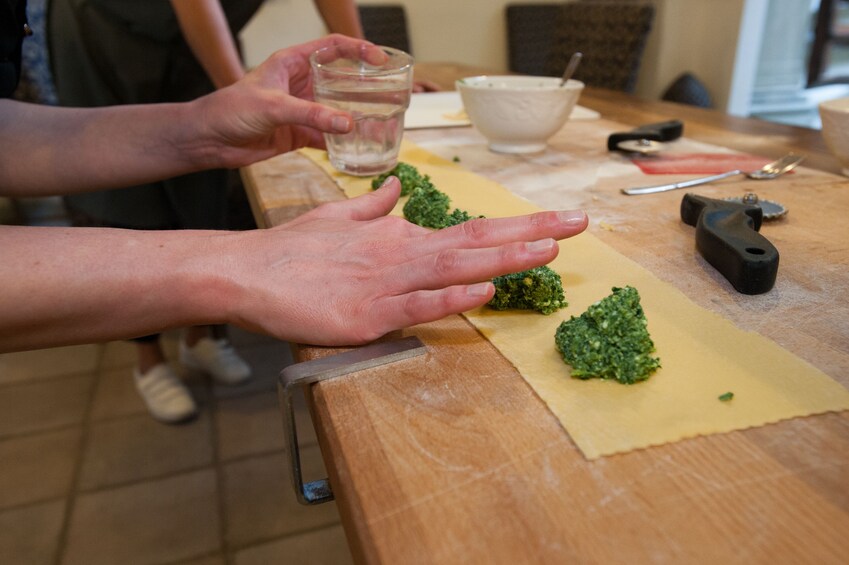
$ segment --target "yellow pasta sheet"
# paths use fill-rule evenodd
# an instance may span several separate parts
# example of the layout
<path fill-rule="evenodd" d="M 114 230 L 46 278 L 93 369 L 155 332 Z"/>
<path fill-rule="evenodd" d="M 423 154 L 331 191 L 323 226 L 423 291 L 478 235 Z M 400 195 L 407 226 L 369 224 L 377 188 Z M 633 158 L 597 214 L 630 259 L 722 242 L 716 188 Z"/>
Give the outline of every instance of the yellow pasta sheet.
<path fill-rule="evenodd" d="M 561 243 L 561 254 L 550 266 L 561 275 L 569 306 L 549 316 L 527 311 L 497 312 L 486 307 L 464 314 L 516 368 L 550 408 L 588 459 L 693 437 L 748 428 L 795 417 L 849 408 L 849 392 L 827 375 L 761 335 L 740 330 L 729 321 L 693 303 L 684 294 L 586 232 Z M 662 367 L 648 380 L 631 386 L 612 381 L 574 379 L 554 346 L 554 332 L 562 321 L 585 311 L 589 305 L 609 294 L 613 286 L 637 287 Z M 501 186 L 406 142 L 400 159 L 415 166 L 451 198 L 452 206 L 492 218 L 533 212 L 539 209 Z M 332 176 L 350 198 L 369 191 L 371 180 L 340 174 L 330 166 L 324 153 L 312 150 L 304 152 Z M 718 396 L 730 391 L 735 395 L 730 402 L 719 401 Z"/>

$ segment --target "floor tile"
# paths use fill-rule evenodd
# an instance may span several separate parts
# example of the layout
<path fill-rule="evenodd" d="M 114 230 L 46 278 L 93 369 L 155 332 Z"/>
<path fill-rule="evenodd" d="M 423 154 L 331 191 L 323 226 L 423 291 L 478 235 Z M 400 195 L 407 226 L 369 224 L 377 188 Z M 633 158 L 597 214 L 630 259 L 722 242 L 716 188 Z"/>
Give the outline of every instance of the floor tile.
<path fill-rule="evenodd" d="M 218 555 L 214 555 L 209 557 L 202 557 L 198 559 L 191 559 L 187 561 L 181 561 L 173 565 L 227 565 L 227 561 L 224 557 L 224 555 L 219 553 Z"/>
<path fill-rule="evenodd" d="M 23 384 L 0 387 L 0 438 L 27 432 L 43 431 L 82 423 L 88 405 L 94 379 L 93 375 L 62 378 Z"/>
<path fill-rule="evenodd" d="M 194 421 L 179 425 L 167 425 L 156 421 L 146 414 L 142 415 L 97 423 L 91 426 L 82 465 L 79 489 L 87 490 L 163 476 L 210 465 L 213 460 L 211 429 L 211 419 L 208 414 L 202 414 Z"/>
<path fill-rule="evenodd" d="M 82 495 L 78 497 L 72 514 L 66 547 L 63 557 L 62 565 L 134 564 L 185 561 L 220 550 L 219 527 L 215 471 L 204 470 L 155 481 Z"/>
<path fill-rule="evenodd" d="M 147 409 L 134 384 L 130 367 L 126 366 L 102 371 L 98 380 L 94 394 L 91 410 L 91 420 L 95 421 L 122 416 L 147 413 Z"/>
<path fill-rule="evenodd" d="M 65 500 L 57 500 L 7 511 L 0 513 L 0 563 L 7 565 L 43 565 L 52 564 L 57 550 L 65 509 Z"/>
<path fill-rule="evenodd" d="M 114 341 L 104 344 L 103 353 L 99 367 L 100 370 L 110 370 L 118 368 L 130 368 L 136 365 L 138 361 L 138 357 L 136 345 L 130 341 Z"/>
<path fill-rule="evenodd" d="M 220 458 L 225 461 L 249 455 L 261 454 L 284 449 L 286 444 L 286 438 L 283 426 L 283 417 L 276 391 L 265 392 L 248 396 L 219 400 L 217 412 L 217 431 Z M 308 411 L 303 402 L 299 402 L 294 405 L 300 446 L 312 445 L 317 442 Z"/>
<path fill-rule="evenodd" d="M 215 555 L 196 559 L 192 559 L 187 561 L 180 561 L 173 565 L 227 565 L 226 558 L 220 553 Z"/>
<path fill-rule="evenodd" d="M 226 533 L 228 543 L 231 548 L 238 548 L 284 535 L 302 532 L 339 522 L 338 511 L 334 502 L 313 506 L 304 506 L 298 503 L 289 480 L 287 470 L 288 460 L 282 453 L 234 462 L 226 465 L 223 472 Z M 302 451 L 302 469 L 306 478 L 313 479 L 325 477 L 318 447 L 311 447 Z"/>
<path fill-rule="evenodd" d="M 0 509 L 63 497 L 69 494 L 80 449 L 82 433 L 81 427 L 72 429 L 8 439 L 0 441 Z"/>
<path fill-rule="evenodd" d="M 0 354 L 0 385 L 25 382 L 35 380 L 52 378 L 64 375 L 73 375 L 93 372 L 97 365 L 102 349 L 101 345 L 82 345 L 20 352 Z"/>
<path fill-rule="evenodd" d="M 251 547 L 236 553 L 235 558 L 235 565 L 265 565 L 271 563 L 296 563 L 300 565 L 341 565 L 352 564 L 353 560 L 349 550 L 343 529 L 340 525 L 285 538 L 272 542 Z"/>

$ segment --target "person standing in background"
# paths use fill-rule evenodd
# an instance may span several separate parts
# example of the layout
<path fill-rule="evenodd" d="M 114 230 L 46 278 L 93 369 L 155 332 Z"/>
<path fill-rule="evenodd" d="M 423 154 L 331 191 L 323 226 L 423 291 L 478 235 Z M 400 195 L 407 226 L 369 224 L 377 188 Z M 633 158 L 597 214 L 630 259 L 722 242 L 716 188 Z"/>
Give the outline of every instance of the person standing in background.
<path fill-rule="evenodd" d="M 222 88 L 239 80 L 246 73 L 236 38 L 239 32 L 262 5 L 263 0 L 249 0 L 234 3 L 230 0 L 170 0 L 185 40 L 215 88 Z M 360 39 L 364 37 L 357 6 L 353 0 L 314 0 L 315 5 L 329 33 L 336 33 Z"/>
<path fill-rule="evenodd" d="M 189 101 L 236 82 L 246 74 L 237 44 L 238 34 L 262 5 L 262 0 L 51 0 L 48 24 L 50 58 L 59 105 L 84 107 Z M 227 229 L 232 175 L 221 169 L 194 173 L 154 183 L 106 191 L 69 195 L 65 201 L 74 225 L 137 229 Z M 189 420 L 197 414 L 197 405 L 185 385 L 167 362 L 158 334 L 135 339 L 139 361 L 133 371 L 134 383 L 153 417 L 162 422 L 173 423 Z M 219 384 L 238 385 L 251 378 L 251 369 L 229 342 L 221 326 L 197 326 L 184 329 L 179 346 L 179 359 L 184 366 L 207 373 Z M 363 36 L 354 0 L 314 0 L 329 30 L 358 38 Z"/>

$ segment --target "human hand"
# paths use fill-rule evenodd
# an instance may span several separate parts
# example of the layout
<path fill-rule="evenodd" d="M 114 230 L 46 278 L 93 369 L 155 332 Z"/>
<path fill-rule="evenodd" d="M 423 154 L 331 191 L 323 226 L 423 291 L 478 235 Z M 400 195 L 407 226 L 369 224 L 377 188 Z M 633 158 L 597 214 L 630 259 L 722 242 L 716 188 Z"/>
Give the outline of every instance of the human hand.
<path fill-rule="evenodd" d="M 305 146 L 324 148 L 323 133 L 346 133 L 352 129 L 352 116 L 348 113 L 313 102 L 313 86 L 309 57 L 315 50 L 323 47 L 336 46 L 344 52 L 356 53 L 365 60 L 376 64 L 382 62 L 386 56 L 379 48 L 368 42 L 341 35 L 330 35 L 320 39 L 275 52 L 264 62 L 235 84 L 196 101 L 197 110 L 208 129 L 204 133 L 205 143 L 207 166 L 232 168 L 242 166 Z"/>
<path fill-rule="evenodd" d="M 276 228 L 233 234 L 231 259 L 238 267 L 236 296 L 225 299 L 229 322 L 289 341 L 322 345 L 351 345 L 369 342 L 395 329 L 431 321 L 486 304 L 494 295 L 492 277 L 547 264 L 558 255 L 557 241 L 584 231 L 588 222 L 584 212 L 543 212 L 527 216 L 501 219 L 478 219 L 435 232 L 388 215 L 399 198 L 401 184 L 392 176 L 381 189 L 358 198 L 326 204 Z"/>
<path fill-rule="evenodd" d="M 258 68 L 231 86 L 187 103 L 140 104 L 87 108 L 60 108 L 0 99 L 0 191 L 25 196 L 53 195 L 137 185 L 211 168 L 236 168 L 304 146 L 324 147 L 322 132 L 348 132 L 352 127 L 352 115 L 313 102 L 309 55 L 318 48 L 333 45 L 375 64 L 384 63 L 386 54 L 368 41 L 335 35 L 277 52 Z"/>
<path fill-rule="evenodd" d="M 430 92 L 437 92 L 441 90 L 439 86 L 431 81 L 423 80 L 414 80 L 412 91 L 415 93 Z"/>

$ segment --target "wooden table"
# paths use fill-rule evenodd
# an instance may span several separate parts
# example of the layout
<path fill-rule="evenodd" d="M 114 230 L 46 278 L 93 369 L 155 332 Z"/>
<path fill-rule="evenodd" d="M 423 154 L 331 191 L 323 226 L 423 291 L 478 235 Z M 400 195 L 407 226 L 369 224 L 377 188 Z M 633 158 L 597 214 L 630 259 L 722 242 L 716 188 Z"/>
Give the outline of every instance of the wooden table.
<path fill-rule="evenodd" d="M 427 356 L 314 385 L 310 405 L 351 548 L 358 561 L 369 563 L 647 563 L 845 563 L 849 556 L 849 411 L 801 418 L 747 430 L 709 436 L 587 461 L 561 426 L 514 368 L 460 315 L 404 331 L 421 337 L 429 347 Z M 808 154 L 807 168 L 757 189 L 764 196 L 789 206 L 790 214 L 766 233 L 783 255 L 778 284 L 770 293 L 753 297 L 738 294 L 694 253 L 692 231 L 677 218 L 680 192 L 646 198 L 618 195 L 619 186 L 603 178 L 563 199 L 617 226 L 612 232 L 590 224 L 595 236 L 682 290 L 694 302 L 778 343 L 849 387 L 849 377 L 849 180 L 829 173 L 840 170 L 815 131 L 737 118 L 669 103 L 642 101 L 622 94 L 587 89 L 579 103 L 602 113 L 602 118 L 631 126 L 678 117 L 685 122 L 685 137 L 774 158 L 790 150 Z M 286 155 L 243 170 L 259 221 L 272 226 L 325 200 L 341 198 L 338 189 L 317 168 L 299 155 Z M 573 135 L 575 125 L 567 124 L 551 145 L 587 160 L 609 159 L 598 137 Z M 508 184 L 524 158 L 485 157 L 461 161 L 464 167 Z M 475 72 L 455 65 L 418 65 L 419 75 L 449 87 L 455 77 Z M 428 144 L 476 134 L 468 128 L 408 132 L 408 139 Z M 320 357 L 335 350 L 299 346 L 299 359 Z M 705 189 L 740 194 L 747 180 Z"/>

